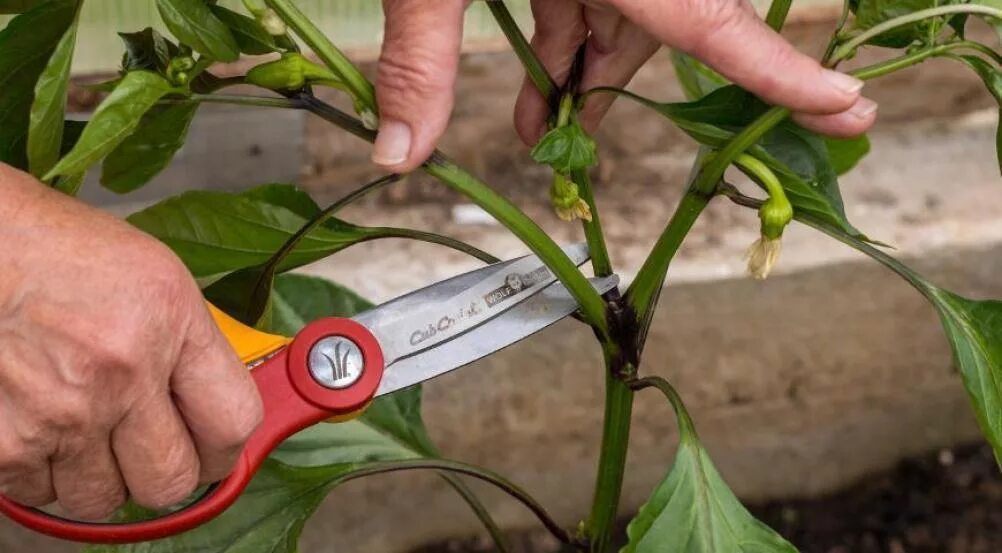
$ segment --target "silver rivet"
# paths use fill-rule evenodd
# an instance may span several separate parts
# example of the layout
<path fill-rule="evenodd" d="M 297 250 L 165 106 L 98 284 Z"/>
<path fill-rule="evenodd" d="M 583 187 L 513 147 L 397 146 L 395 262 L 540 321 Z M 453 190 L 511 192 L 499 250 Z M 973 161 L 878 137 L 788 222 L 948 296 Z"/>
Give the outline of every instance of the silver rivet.
<path fill-rule="evenodd" d="M 362 352 L 356 343 L 344 337 L 335 336 L 322 339 L 315 344 L 310 351 L 308 361 L 309 369 L 314 380 L 324 387 L 331 389 L 342 389 L 350 387 L 360 379 L 364 371 L 364 360 Z"/>

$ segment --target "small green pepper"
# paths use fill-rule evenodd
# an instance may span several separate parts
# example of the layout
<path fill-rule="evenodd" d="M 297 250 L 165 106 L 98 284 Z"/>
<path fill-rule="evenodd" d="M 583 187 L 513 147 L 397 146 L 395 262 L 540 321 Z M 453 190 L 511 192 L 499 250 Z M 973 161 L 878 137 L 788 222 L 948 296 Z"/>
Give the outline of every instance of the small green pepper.
<path fill-rule="evenodd" d="M 309 84 L 322 84 L 339 87 L 342 85 L 335 74 L 326 68 L 310 61 L 299 53 L 291 52 L 282 55 L 280 59 L 259 65 L 251 69 L 246 76 L 246 81 L 251 84 L 272 90 L 298 90 Z"/>

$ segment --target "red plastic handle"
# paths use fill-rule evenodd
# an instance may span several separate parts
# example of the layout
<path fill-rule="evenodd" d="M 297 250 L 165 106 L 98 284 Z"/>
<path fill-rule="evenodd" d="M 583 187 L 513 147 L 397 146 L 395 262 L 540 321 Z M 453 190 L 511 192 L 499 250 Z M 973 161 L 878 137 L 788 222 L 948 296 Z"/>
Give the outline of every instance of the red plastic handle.
<path fill-rule="evenodd" d="M 0 496 L 0 512 L 25 527 L 53 537 L 77 542 L 107 544 L 138 543 L 174 536 L 196 528 L 219 516 L 237 500 L 267 457 L 279 444 L 294 433 L 335 416 L 347 418 L 361 414 L 374 396 L 382 379 L 384 364 L 382 351 L 374 335 L 365 327 L 351 320 L 330 318 L 318 320 L 304 328 L 289 346 L 255 369 L 252 374 L 262 397 L 265 415 L 262 423 L 248 442 L 233 473 L 193 505 L 159 519 L 127 524 L 86 523 L 59 518 L 36 509 L 25 507 Z M 318 341 L 333 336 L 347 337 L 360 348 L 363 360 L 363 373 L 356 382 L 344 389 L 336 390 L 325 388 L 312 378 L 308 365 L 309 353 Z"/>

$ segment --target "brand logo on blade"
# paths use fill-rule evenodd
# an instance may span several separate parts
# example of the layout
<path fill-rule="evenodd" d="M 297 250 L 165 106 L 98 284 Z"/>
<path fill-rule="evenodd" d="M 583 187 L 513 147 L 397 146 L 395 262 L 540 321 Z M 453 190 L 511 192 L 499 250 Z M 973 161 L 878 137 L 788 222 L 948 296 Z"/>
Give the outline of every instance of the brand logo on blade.
<path fill-rule="evenodd" d="M 541 267 L 531 272 L 519 274 L 515 273 L 510 274 L 506 277 L 504 285 L 485 294 L 484 299 L 488 307 L 493 307 L 506 301 L 531 288 L 541 282 L 548 279 L 551 275 L 550 271 L 545 267 Z"/>

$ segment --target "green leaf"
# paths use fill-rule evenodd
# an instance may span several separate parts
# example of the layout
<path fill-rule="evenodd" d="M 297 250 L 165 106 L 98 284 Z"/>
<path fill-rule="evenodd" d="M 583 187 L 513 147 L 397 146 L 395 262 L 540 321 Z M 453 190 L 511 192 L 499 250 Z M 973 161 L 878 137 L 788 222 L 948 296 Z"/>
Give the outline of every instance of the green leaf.
<path fill-rule="evenodd" d="M 218 5 L 210 6 L 213 14 L 229 28 L 241 52 L 248 55 L 263 55 L 278 51 L 274 37 L 267 33 L 255 19 L 233 11 Z"/>
<path fill-rule="evenodd" d="M 270 330 L 275 333 L 291 337 L 310 321 L 327 316 L 349 317 L 372 307 L 371 303 L 344 287 L 318 278 L 292 273 L 276 277 L 272 298 L 273 308 Z"/>
<path fill-rule="evenodd" d="M 996 100 L 999 106 L 999 123 L 997 129 L 996 138 L 997 160 L 1002 173 L 1002 69 L 977 56 L 965 55 L 963 56 L 956 56 L 955 58 L 971 67 L 982 79 L 989 91 Z"/>
<path fill-rule="evenodd" d="M 179 53 L 178 47 L 155 30 L 149 27 L 141 31 L 132 33 L 118 33 L 125 45 L 126 51 L 123 56 L 122 66 L 124 71 L 148 70 L 165 75 L 171 59 Z"/>
<path fill-rule="evenodd" d="M 672 49 L 670 55 L 674 69 L 688 100 L 692 101 L 697 100 L 718 89 L 730 84 L 724 77 L 698 60 L 683 52 Z"/>
<path fill-rule="evenodd" d="M 854 2 L 855 28 L 866 30 L 891 19 L 919 11 L 943 5 L 961 3 L 967 0 L 861 0 Z M 947 22 L 952 23 L 957 17 L 944 18 L 938 17 L 903 26 L 881 34 L 870 40 L 869 44 L 893 48 L 904 48 L 917 41 L 926 42 L 935 37 Z"/>
<path fill-rule="evenodd" d="M 173 157 L 183 145 L 191 123 L 198 109 L 198 103 L 155 106 L 143 116 L 135 132 L 123 141 L 104 161 L 101 182 L 106 188 L 120 194 L 124 194 L 139 189 L 168 166 Z"/>
<path fill-rule="evenodd" d="M 46 0 L 0 0 L 0 14 L 17 14 L 22 13 L 34 8 Z"/>
<path fill-rule="evenodd" d="M 98 107 L 73 150 L 66 156 L 45 176 L 46 180 L 62 175 L 77 175 L 85 173 L 88 168 L 106 156 L 134 132 L 144 115 L 163 97 L 173 91 L 171 84 L 161 76 L 149 71 L 135 71 L 127 74 L 111 94 Z"/>
<path fill-rule="evenodd" d="M 28 170 L 27 144 L 32 106 L 34 101 L 36 82 L 49 65 L 49 60 L 76 17 L 78 3 L 74 0 L 50 0 L 43 3 L 31 3 L 32 9 L 14 18 L 0 33 L 0 127 L 0 161 L 24 170 Z M 17 3 L 13 6 L 22 6 L 25 4 Z"/>
<path fill-rule="evenodd" d="M 952 349 L 955 364 L 961 375 L 983 433 L 993 449 L 997 460 L 1002 462 L 1002 302 L 991 300 L 971 300 L 935 286 L 898 260 L 826 223 L 807 216 L 797 215 L 798 220 L 816 228 L 871 257 L 902 277 L 932 303 L 939 315 Z"/>
<path fill-rule="evenodd" d="M 397 393 L 379 398 L 359 420 L 336 424 L 319 424 L 292 437 L 280 446 L 262 468 L 239 501 L 219 518 L 196 530 L 168 540 L 127 546 L 91 546 L 86 553 L 279 553 L 294 552 L 304 524 L 331 490 L 353 474 L 376 462 L 410 459 L 433 456 L 434 451 L 421 418 L 421 387 L 414 387 Z M 307 322 L 322 316 L 350 316 L 370 304 L 353 295 L 349 302 L 340 301 L 345 290 L 323 279 L 294 275 L 283 275 L 277 279 L 275 303 L 286 307 L 274 316 L 275 326 L 268 330 L 294 334 Z"/>
<path fill-rule="evenodd" d="M 68 85 L 76 41 L 79 17 L 76 17 L 61 39 L 35 86 L 35 96 L 31 106 L 27 150 L 30 172 L 37 177 L 44 175 L 55 165 L 59 158 L 64 124 Z"/>
<path fill-rule="evenodd" d="M 595 141 L 576 123 L 573 123 L 550 130 L 531 151 L 531 157 L 539 163 L 551 166 L 555 171 L 567 175 L 574 171 L 586 169 L 596 165 L 598 161 Z"/>
<path fill-rule="evenodd" d="M 207 286 L 236 271 L 262 265 L 308 222 L 308 218 L 288 208 L 292 202 L 301 203 L 302 192 L 291 186 L 283 186 L 286 205 L 277 204 L 280 189 L 271 185 L 266 195 L 253 191 L 243 194 L 203 191 L 192 191 L 164 201 L 129 217 L 131 223 L 158 238 L 173 249 L 203 286 Z M 280 266 L 280 271 L 285 271 L 323 258 L 374 236 L 374 231 L 332 219 L 305 238 Z"/>
<path fill-rule="evenodd" d="M 664 382 L 664 392 L 676 410 L 680 439 L 673 466 L 665 479 L 657 487 L 627 528 L 628 542 L 622 553 L 797 553 L 797 549 L 769 527 L 753 517 L 734 495 L 714 466 L 709 456 L 700 443 L 691 419 L 680 397 L 668 383 Z"/>
<path fill-rule="evenodd" d="M 205 0 L 157 0 L 157 7 L 167 28 L 183 43 L 214 60 L 225 62 L 233 62 L 239 58 L 240 50 L 236 40 L 230 30 L 213 12 Z"/>
<path fill-rule="evenodd" d="M 652 496 L 629 525 L 627 532 L 630 541 L 621 553 L 795 553 L 797 549 L 774 531 L 751 515 L 729 489 L 715 468 L 707 453 L 698 442 L 683 439 L 676 454 L 675 462 L 667 478 L 657 487 Z"/>
<path fill-rule="evenodd" d="M 871 145 L 867 135 L 861 135 L 855 138 L 841 139 L 831 138 L 825 137 L 824 140 L 826 145 L 827 153 L 833 169 L 837 175 L 842 175 L 847 173 L 858 165 L 861 160 L 868 155 L 871 149 Z"/>
<path fill-rule="evenodd" d="M 841 196 L 836 168 L 831 157 L 829 144 L 818 135 L 786 120 L 771 130 L 749 152 L 767 165 L 776 173 L 796 211 L 809 213 L 839 227 L 845 232 L 862 239 L 868 239 L 848 221 Z M 683 103 L 659 103 L 620 89 L 608 88 L 594 89 L 628 97 L 659 112 L 700 143 L 715 148 L 721 148 L 740 130 L 751 123 L 769 108 L 766 104 L 741 88 L 732 85 L 716 90 L 698 101 Z M 840 168 L 844 168 L 850 157 L 847 152 L 839 152 L 848 158 L 839 160 Z"/>

